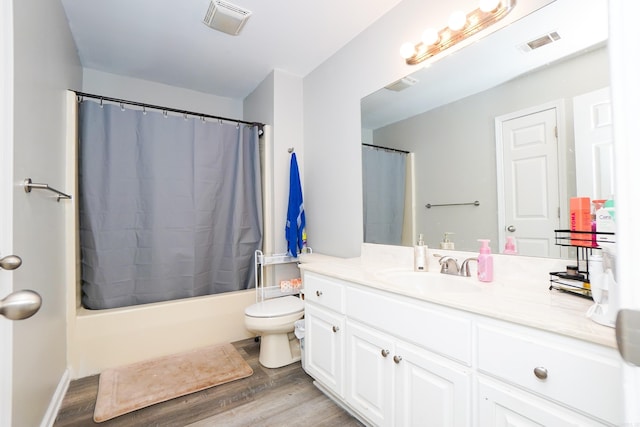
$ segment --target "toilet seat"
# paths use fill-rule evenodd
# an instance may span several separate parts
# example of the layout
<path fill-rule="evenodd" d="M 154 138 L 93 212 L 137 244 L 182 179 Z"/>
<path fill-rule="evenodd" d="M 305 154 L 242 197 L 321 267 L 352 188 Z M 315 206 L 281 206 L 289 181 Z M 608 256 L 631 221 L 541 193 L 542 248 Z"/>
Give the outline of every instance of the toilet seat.
<path fill-rule="evenodd" d="M 301 299 L 294 296 L 286 296 L 271 299 L 251 305 L 245 309 L 245 313 L 247 316 L 259 318 L 266 318 L 284 316 L 300 312 L 304 310 L 304 303 Z"/>

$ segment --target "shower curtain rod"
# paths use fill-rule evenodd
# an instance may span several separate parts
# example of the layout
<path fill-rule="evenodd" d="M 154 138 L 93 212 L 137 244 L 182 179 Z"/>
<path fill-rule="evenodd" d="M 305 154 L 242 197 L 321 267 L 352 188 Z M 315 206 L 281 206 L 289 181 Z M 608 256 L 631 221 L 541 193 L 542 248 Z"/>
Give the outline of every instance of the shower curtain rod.
<path fill-rule="evenodd" d="M 204 118 L 208 118 L 225 121 L 245 124 L 259 127 L 260 134 L 262 132 L 264 125 L 263 123 L 240 120 L 206 114 L 160 106 L 115 98 L 81 92 L 75 91 L 76 95 L 80 98 L 91 98 L 98 99 L 101 101 L 107 101 L 122 104 L 132 105 L 138 107 L 149 108 L 168 112 L 179 113 L 181 114 Z"/>
<path fill-rule="evenodd" d="M 408 151 L 392 148 L 381 146 L 371 144 L 363 143 L 361 144 L 364 146 L 366 146 L 379 149 L 406 154 L 410 154 L 410 152 Z"/>

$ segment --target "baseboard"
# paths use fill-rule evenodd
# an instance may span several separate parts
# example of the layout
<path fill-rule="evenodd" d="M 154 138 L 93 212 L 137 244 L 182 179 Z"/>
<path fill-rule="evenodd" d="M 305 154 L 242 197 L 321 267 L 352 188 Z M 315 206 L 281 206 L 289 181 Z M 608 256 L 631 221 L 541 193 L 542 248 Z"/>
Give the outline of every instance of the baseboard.
<path fill-rule="evenodd" d="M 70 383 L 70 375 L 68 367 L 61 377 L 55 392 L 50 402 L 49 406 L 41 423 L 41 427 L 52 427 L 54 423 Z"/>

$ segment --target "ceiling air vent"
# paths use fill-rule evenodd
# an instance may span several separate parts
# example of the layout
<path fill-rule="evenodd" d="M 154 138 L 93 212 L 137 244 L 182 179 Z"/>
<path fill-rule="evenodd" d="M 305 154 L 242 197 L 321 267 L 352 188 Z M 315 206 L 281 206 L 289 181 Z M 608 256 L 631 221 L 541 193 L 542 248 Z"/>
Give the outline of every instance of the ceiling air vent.
<path fill-rule="evenodd" d="M 527 42 L 519 47 L 524 52 L 528 52 L 557 41 L 561 38 L 557 31 L 553 31 L 535 39 Z"/>
<path fill-rule="evenodd" d="M 417 79 L 407 76 L 390 84 L 384 87 L 389 90 L 398 92 L 403 90 L 416 84 L 418 81 Z"/>
<path fill-rule="evenodd" d="M 232 35 L 238 35 L 251 15 L 251 12 L 236 5 L 220 0 L 212 0 L 203 21 L 203 23 L 213 29 Z"/>

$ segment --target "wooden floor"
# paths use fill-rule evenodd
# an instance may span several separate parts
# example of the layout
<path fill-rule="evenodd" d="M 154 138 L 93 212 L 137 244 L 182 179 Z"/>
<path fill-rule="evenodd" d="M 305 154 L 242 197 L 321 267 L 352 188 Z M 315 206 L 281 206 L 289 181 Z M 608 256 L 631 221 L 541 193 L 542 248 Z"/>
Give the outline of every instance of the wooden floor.
<path fill-rule="evenodd" d="M 98 375 L 72 381 L 53 427 L 120 426 L 169 426 L 173 427 L 246 426 L 360 426 L 363 425 L 319 391 L 312 383 L 312 379 L 302 370 L 300 362 L 278 369 L 263 368 L 258 362 L 259 344 L 250 338 L 233 344 L 255 372 L 252 376 L 138 410 L 99 424 L 93 422 L 93 414 L 98 388 Z"/>

